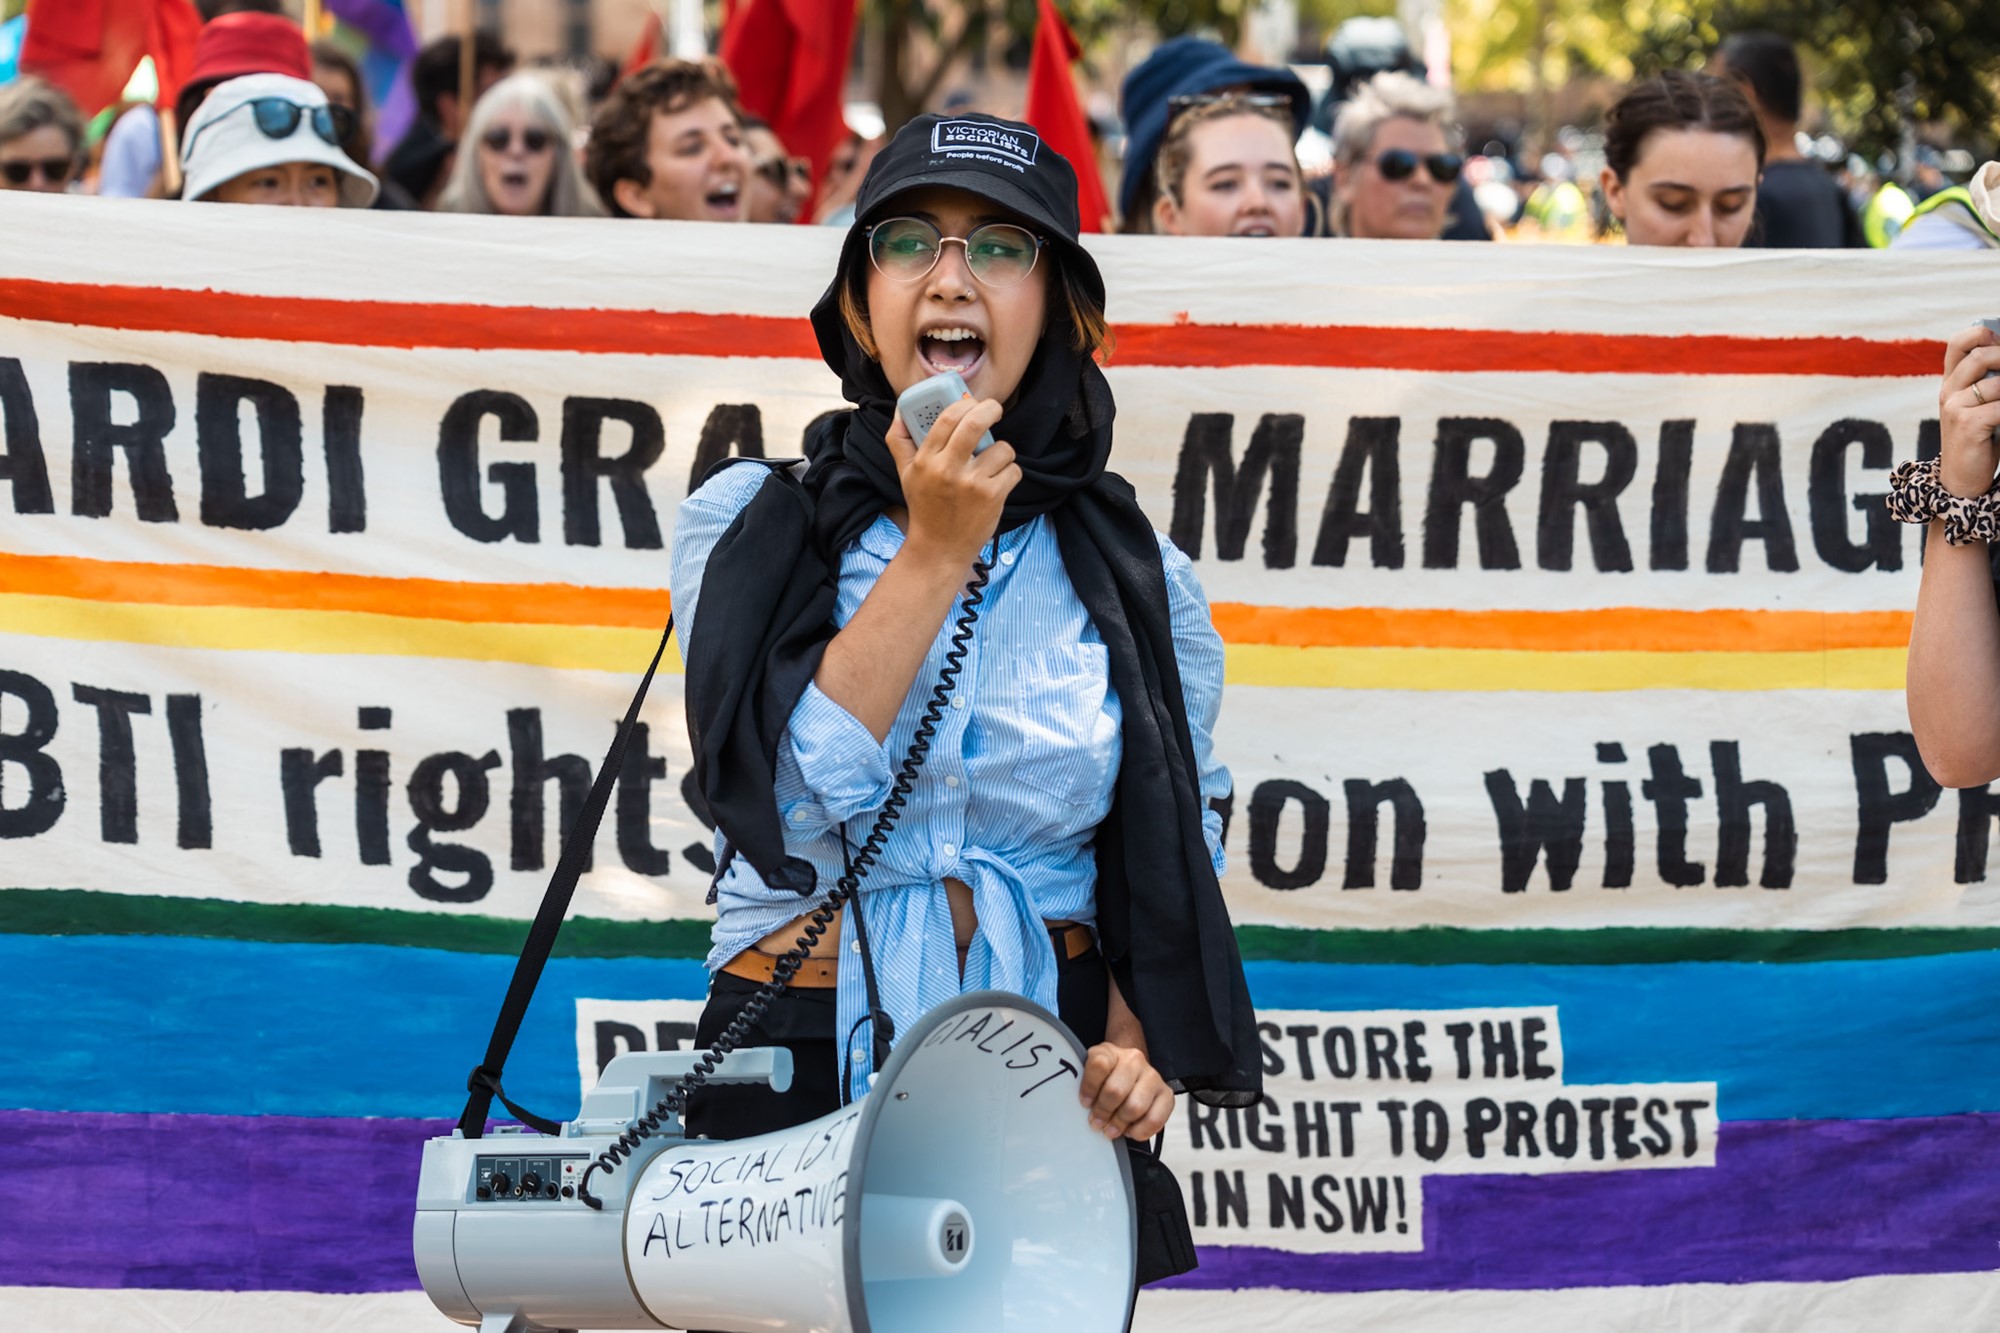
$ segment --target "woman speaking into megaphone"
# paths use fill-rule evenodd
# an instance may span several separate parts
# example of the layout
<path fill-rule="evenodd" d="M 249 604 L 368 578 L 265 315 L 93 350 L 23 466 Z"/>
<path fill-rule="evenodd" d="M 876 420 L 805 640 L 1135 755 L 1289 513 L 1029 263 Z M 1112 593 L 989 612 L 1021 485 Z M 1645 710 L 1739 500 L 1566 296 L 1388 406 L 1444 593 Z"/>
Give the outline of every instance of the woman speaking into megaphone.
<path fill-rule="evenodd" d="M 1102 275 L 1079 241 L 1075 175 L 1027 125 L 975 115 L 921 118 L 902 129 L 869 169 L 832 283 L 811 314 L 818 344 L 852 407 L 815 423 L 804 474 L 743 462 L 712 475 L 679 510 L 671 585 L 683 646 L 697 781 L 718 827 L 711 990 L 697 1037 L 705 1047 L 743 1010 L 842 875 L 886 801 L 900 811 L 855 900 L 749 1032 L 747 1044 L 788 1046 L 796 1059 L 791 1090 L 704 1087 L 688 1103 L 689 1134 L 732 1139 L 802 1123 L 864 1093 L 878 1053 L 864 959 L 872 959 L 877 1006 L 904 1032 L 930 1007 L 963 992 L 999 988 L 1055 1010 L 1088 1048 L 1077 1113 L 1108 1136 L 1151 1137 L 1168 1121 L 1176 1091 L 1225 1105 L 1248 1104 L 1261 1094 L 1254 1015 L 1218 880 L 1226 773 L 1210 740 L 1223 688 L 1223 650 L 1188 558 L 1154 530 L 1112 462 L 1114 401 L 1097 360 L 1109 343 Z M 948 371 L 967 388 L 916 438 L 895 410 L 900 394 Z M 892 793 L 896 768 L 916 739 L 920 764 L 905 796 Z"/>

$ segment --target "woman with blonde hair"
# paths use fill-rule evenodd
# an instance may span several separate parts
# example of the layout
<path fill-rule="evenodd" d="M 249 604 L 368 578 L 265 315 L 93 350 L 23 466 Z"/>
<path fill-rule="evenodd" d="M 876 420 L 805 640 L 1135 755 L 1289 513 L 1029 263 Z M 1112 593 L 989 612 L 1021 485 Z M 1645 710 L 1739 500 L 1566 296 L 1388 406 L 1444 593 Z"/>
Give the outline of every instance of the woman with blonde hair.
<path fill-rule="evenodd" d="M 1377 75 L 1359 87 L 1335 120 L 1335 175 L 1331 222 L 1337 235 L 1362 238 L 1435 239 L 1442 234 L 1463 161 L 1453 142 L 1451 95 L 1404 73 L 1392 71 Z"/>
<path fill-rule="evenodd" d="M 475 105 L 439 203 L 439 211 L 517 216 L 606 216 L 606 210 L 585 177 L 573 149 L 574 125 L 557 91 L 538 73 L 526 72 L 509 76 L 493 86 Z"/>
<path fill-rule="evenodd" d="M 1159 194 L 1154 206 L 1154 230 L 1165 235 L 1296 237 L 1307 234 L 1307 192 L 1293 146 L 1289 101 L 1284 95 L 1227 93 L 1179 99 L 1157 158 L 1155 172 Z"/>

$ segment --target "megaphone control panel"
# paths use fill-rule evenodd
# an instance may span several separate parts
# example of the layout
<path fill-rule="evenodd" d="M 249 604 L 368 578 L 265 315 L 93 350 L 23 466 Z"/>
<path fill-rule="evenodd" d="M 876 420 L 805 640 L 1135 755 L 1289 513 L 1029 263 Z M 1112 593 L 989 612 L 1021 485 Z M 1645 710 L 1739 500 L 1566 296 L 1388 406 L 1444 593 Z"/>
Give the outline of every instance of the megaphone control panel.
<path fill-rule="evenodd" d="M 576 1201 L 578 1185 L 590 1159 L 585 1155 L 527 1157 L 512 1155 L 482 1155 L 475 1159 L 474 1172 L 467 1197 L 468 1203 L 553 1202 Z"/>

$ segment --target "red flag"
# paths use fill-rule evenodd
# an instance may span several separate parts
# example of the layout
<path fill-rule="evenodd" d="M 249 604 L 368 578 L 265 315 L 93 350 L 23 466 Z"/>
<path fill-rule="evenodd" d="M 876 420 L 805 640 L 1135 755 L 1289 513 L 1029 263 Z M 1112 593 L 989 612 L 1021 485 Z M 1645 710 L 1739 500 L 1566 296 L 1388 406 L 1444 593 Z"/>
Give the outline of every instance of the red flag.
<path fill-rule="evenodd" d="M 653 62 L 658 57 L 661 37 L 661 23 L 657 16 L 649 11 L 641 34 L 620 71 L 621 80 Z"/>
<path fill-rule="evenodd" d="M 39 74 L 65 89 L 88 117 L 116 102 L 143 57 L 151 54 L 158 73 L 161 105 L 171 106 L 190 70 L 201 21 L 190 0 L 29 0 L 27 32 L 19 62 L 24 72 Z"/>
<path fill-rule="evenodd" d="M 768 122 L 789 152 L 812 162 L 816 192 L 835 148 L 845 135 L 844 92 L 856 14 L 856 0 L 736 0 L 727 16 L 719 54 L 736 79 L 743 107 Z M 801 210 L 801 223 L 810 220 L 811 206 Z"/>
<path fill-rule="evenodd" d="M 1075 88 L 1070 66 L 1081 54 L 1079 43 L 1051 0 L 1039 0 L 1039 11 L 1027 82 L 1025 120 L 1037 128 L 1045 144 L 1065 156 L 1077 174 L 1080 229 L 1086 232 L 1102 231 L 1108 221 L 1110 210 L 1097 159 L 1095 146 Z"/>

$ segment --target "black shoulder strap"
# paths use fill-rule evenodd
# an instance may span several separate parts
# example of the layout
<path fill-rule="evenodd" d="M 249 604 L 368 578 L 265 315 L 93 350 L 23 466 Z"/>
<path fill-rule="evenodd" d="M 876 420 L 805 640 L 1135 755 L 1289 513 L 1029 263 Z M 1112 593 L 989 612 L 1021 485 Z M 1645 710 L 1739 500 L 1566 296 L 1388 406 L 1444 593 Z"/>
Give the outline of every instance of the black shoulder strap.
<path fill-rule="evenodd" d="M 705 470 L 691 490 L 698 490 L 719 474 L 734 465 L 745 463 L 761 466 L 773 473 L 781 473 L 789 476 L 808 461 L 802 457 L 770 459 L 750 456 L 727 456 L 718 460 Z"/>
<path fill-rule="evenodd" d="M 639 685 L 576 822 L 564 840 L 564 846 L 518 960 L 484 1057 L 467 1078 L 469 1097 L 457 1127 L 466 1139 L 481 1138 L 492 1101 L 496 1098 L 523 1123 L 546 1135 L 559 1132 L 558 1124 L 525 1111 L 507 1098 L 500 1084 L 501 1074 L 565 917 L 617 777 L 622 772 L 629 739 L 674 627 L 670 614 L 659 645 Z"/>

